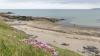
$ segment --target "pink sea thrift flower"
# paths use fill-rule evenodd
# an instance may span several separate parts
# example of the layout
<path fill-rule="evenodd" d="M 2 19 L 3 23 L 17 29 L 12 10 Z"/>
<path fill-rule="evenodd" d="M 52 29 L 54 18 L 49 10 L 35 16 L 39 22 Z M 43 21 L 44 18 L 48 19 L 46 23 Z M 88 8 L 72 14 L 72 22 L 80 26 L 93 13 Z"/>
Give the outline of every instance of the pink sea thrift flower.
<path fill-rule="evenodd" d="M 51 53 L 52 55 L 53 56 L 58 56 L 58 54 L 56 50 L 54 50 L 56 49 L 44 42 L 42 42 L 32 38 L 28 38 L 30 39 L 26 39 L 22 40 L 24 43 L 34 46 L 38 48 L 40 48 L 46 50 L 46 51 Z"/>

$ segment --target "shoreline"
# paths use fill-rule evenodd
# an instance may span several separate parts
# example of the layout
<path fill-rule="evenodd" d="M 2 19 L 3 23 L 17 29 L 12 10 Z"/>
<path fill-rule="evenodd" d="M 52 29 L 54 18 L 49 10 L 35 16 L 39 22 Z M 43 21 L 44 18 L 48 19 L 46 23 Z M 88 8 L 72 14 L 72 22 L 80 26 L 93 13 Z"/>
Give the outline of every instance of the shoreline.
<path fill-rule="evenodd" d="M 10 25 L 13 27 L 22 31 L 23 31 L 29 35 L 33 36 L 31 35 L 39 36 L 35 39 L 42 41 L 44 41 L 45 42 L 53 45 L 60 48 L 66 49 L 66 48 L 72 51 L 74 51 L 83 55 L 88 56 L 85 54 L 80 52 L 84 51 L 82 49 L 83 46 L 89 46 L 87 45 L 92 46 L 97 46 L 95 47 L 99 48 L 99 51 L 100 49 L 99 45 L 100 47 L 100 38 L 91 36 L 80 35 L 74 34 L 70 34 L 58 32 L 53 31 L 49 30 L 42 29 L 40 28 L 35 28 L 37 27 L 33 28 L 35 27 L 30 27 L 30 26 L 26 24 L 24 25 Z M 63 43 L 68 44 L 68 46 L 62 45 Z"/>
<path fill-rule="evenodd" d="M 96 36 L 96 37 L 100 37 L 100 32 L 99 31 L 100 31 L 100 28 L 99 27 L 90 27 L 90 26 L 76 25 L 76 24 L 71 24 L 71 23 L 69 23 L 67 25 L 64 26 L 60 24 L 57 22 L 64 21 L 65 19 L 57 19 L 57 18 L 47 18 L 47 17 L 32 17 L 32 16 L 12 16 L 6 13 L 3 13 L 4 14 L 0 13 L 0 16 L 2 16 L 2 17 L 7 18 L 3 20 L 8 21 L 8 22 L 10 21 L 13 22 L 13 21 L 24 21 L 27 22 L 27 21 L 30 22 L 30 24 L 28 22 L 29 26 L 33 27 L 32 26 L 36 28 L 45 29 L 46 30 L 56 31 L 56 32 L 67 33 L 70 34 L 69 32 L 71 32 L 71 34 L 73 33 L 73 34 L 86 35 L 86 36 Z M 88 31 L 92 31 L 92 33 L 88 33 Z M 70 31 L 70 28 L 75 29 Z M 44 27 L 43 26 L 41 26 L 42 24 L 41 23 L 43 23 Z M 48 25 L 52 25 L 49 28 Z M 80 31 L 80 30 L 85 30 L 85 32 L 84 31 Z M 66 29 L 69 29 L 69 31 L 67 31 Z M 34 21 L 36 24 L 33 23 Z M 32 25 L 32 22 L 34 25 Z M 48 24 L 48 25 L 45 25 L 45 24 Z M 44 21 L 45 23 L 43 23 Z M 46 28 L 45 26 L 47 26 Z M 15 22 L 15 23 L 17 23 Z M 58 27 L 56 28 L 56 27 Z M 78 30 L 76 31 L 76 30 Z M 87 30 L 89 30 L 87 31 Z M 11 13 L 11 12 L 10 12 Z M 20 23 L 20 22 L 19 22 Z M 24 22 L 23 22 L 24 23 Z M 41 25 L 40 25 L 41 24 Z M 39 25 L 39 26 L 38 26 Z M 93 30 L 93 31 L 92 30 Z M 74 32 L 75 31 L 75 32 Z"/>
<path fill-rule="evenodd" d="M 26 16 L 22 15 L 24 16 L 18 15 L 11 15 L 15 13 L 11 12 L 6 12 L 4 13 L 3 11 L 1 14 L 0 12 L 1 15 L 0 16 L 6 17 L 10 19 L 15 19 L 19 20 L 23 19 L 21 20 L 24 21 L 29 21 L 38 19 L 42 19 L 49 20 L 50 21 L 56 23 L 54 22 L 58 22 L 66 20 L 67 19 L 60 18 L 50 17 L 46 17 L 34 16 Z M 96 29 L 100 29 L 100 26 L 93 26 L 83 25 L 75 24 L 68 22 L 67 22 L 70 26 L 74 27 L 75 25 L 82 28 L 89 28 Z M 18 17 L 21 19 L 16 18 Z M 26 18 L 27 19 L 24 19 L 22 18 Z M 3 13 L 4 15 L 5 16 L 2 15 Z M 28 19 L 30 20 L 25 20 Z M 69 25 L 64 25 L 67 26 Z M 21 18 L 19 17 L 23 17 Z M 11 17 L 12 18 L 10 18 L 10 17 Z M 52 20 L 50 20 L 50 19 L 51 19 Z"/>
<path fill-rule="evenodd" d="M 31 36 L 35 35 L 38 36 L 36 39 L 44 41 L 60 48 L 66 49 L 67 48 L 70 50 L 80 53 L 86 56 L 88 55 L 86 53 L 82 53 L 84 45 L 85 46 L 92 46 L 97 47 L 100 51 L 100 37 L 99 39 L 100 35 L 100 32 L 97 30 L 100 30 L 99 28 L 94 28 L 88 27 L 90 28 L 86 27 L 84 28 L 76 25 L 72 26 L 68 25 L 70 26 L 67 26 L 67 28 L 64 28 L 60 26 L 57 24 L 55 23 L 57 22 L 52 22 L 48 20 L 45 19 L 44 21 L 41 17 L 41 20 L 32 20 L 34 21 L 30 20 L 28 21 L 18 20 L 14 19 L 14 20 L 6 18 L 7 21 L 5 22 L 8 23 L 12 27 L 17 29 L 23 31 L 29 35 L 33 35 Z M 68 46 L 62 45 L 63 44 L 68 44 Z M 62 30 L 65 32 L 61 32 Z M 60 29 L 61 31 L 59 31 Z M 4 18 L 5 20 L 5 17 Z"/>
<path fill-rule="evenodd" d="M 26 21 L 37 20 L 37 19 L 41 20 L 42 19 L 47 20 L 51 22 L 56 23 L 56 22 L 60 25 L 59 23 L 57 22 L 60 22 L 66 20 L 66 19 L 59 18 L 49 17 L 39 17 L 31 16 L 27 16 L 15 15 L 11 15 L 15 13 L 11 12 L 4 12 L 6 13 L 2 12 L 1 11 L 0 16 L 13 20 L 13 19 L 18 20 Z M 75 24 L 68 22 L 67 21 L 68 25 L 64 24 L 66 25 L 62 24 L 61 25 L 62 25 L 66 27 L 66 26 L 71 27 L 69 26 L 73 27 L 77 26 L 76 27 L 84 28 L 88 29 L 86 28 L 93 29 L 98 29 L 96 30 L 100 29 L 100 26 L 91 26 L 83 25 Z"/>

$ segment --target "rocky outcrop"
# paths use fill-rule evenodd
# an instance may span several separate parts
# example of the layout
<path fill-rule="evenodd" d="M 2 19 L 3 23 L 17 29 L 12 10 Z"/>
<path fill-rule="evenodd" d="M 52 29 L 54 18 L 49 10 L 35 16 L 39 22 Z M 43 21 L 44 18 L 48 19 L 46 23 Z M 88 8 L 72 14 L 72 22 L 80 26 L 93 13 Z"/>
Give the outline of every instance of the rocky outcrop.
<path fill-rule="evenodd" d="M 52 18 L 42 17 L 38 17 L 26 16 L 17 16 L 4 14 L 0 14 L 0 15 L 9 19 L 13 19 L 26 21 L 37 20 L 47 20 L 54 23 L 55 22 L 61 21 L 66 19 L 62 19 Z"/>

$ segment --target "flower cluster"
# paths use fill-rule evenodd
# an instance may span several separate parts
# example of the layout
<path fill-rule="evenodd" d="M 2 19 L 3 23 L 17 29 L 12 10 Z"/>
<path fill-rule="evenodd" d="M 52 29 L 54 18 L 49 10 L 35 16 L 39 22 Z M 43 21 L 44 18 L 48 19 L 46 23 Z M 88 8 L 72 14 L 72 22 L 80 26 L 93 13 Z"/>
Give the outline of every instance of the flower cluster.
<path fill-rule="evenodd" d="M 48 44 L 44 42 L 42 42 L 38 40 L 31 38 L 27 39 L 24 39 L 23 42 L 24 42 L 38 48 L 44 49 L 45 51 L 50 52 L 52 56 L 58 56 L 58 54 L 56 50 L 54 49 L 56 48 L 54 48 Z"/>

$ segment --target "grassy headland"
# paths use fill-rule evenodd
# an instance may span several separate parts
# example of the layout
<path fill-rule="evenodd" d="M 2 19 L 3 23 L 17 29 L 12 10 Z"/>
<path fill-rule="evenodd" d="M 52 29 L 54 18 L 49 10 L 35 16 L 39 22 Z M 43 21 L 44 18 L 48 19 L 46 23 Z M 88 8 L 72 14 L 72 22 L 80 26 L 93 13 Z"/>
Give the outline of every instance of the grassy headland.
<path fill-rule="evenodd" d="M 44 52 L 40 49 L 34 48 L 31 46 L 25 44 L 20 41 L 21 40 L 26 37 L 27 37 L 24 33 L 13 29 L 14 28 L 8 27 L 10 26 L 4 23 L 5 22 L 0 21 L 0 56 L 47 56 L 45 55 L 50 56 L 49 54 Z"/>
<path fill-rule="evenodd" d="M 21 40 L 27 37 L 27 35 L 20 31 L 16 30 L 11 27 L 8 27 L 10 26 L 4 23 L 4 22 L 0 20 L 0 56 L 52 56 L 48 53 L 46 53 L 40 49 L 34 48 L 33 47 L 23 43 L 19 40 Z M 58 48 L 57 49 L 59 53 L 59 56 L 82 56 L 72 51 L 67 50 Z"/>

